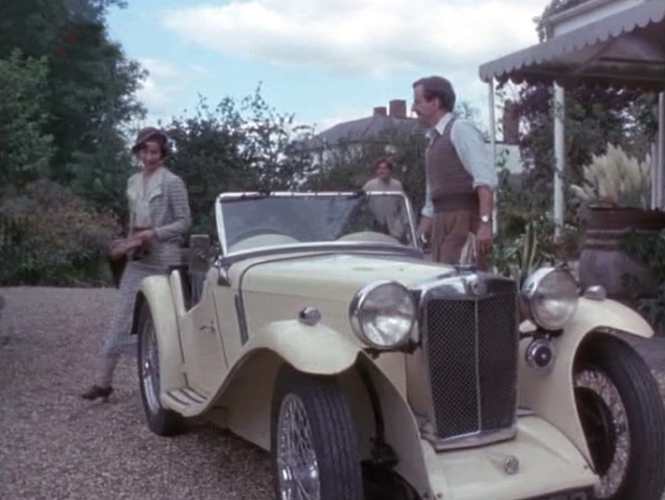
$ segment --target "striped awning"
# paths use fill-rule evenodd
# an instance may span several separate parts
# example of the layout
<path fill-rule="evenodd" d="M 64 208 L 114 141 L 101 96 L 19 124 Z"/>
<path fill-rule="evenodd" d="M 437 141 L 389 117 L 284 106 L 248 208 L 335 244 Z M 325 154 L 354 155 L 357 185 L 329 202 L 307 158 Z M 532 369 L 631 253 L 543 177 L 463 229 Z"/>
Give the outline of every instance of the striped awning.
<path fill-rule="evenodd" d="M 501 82 L 512 81 L 516 83 L 557 83 L 565 87 L 587 84 L 613 87 L 636 88 L 665 91 L 665 0 L 651 0 L 641 4 L 533 46 L 481 65 L 479 71 L 481 79 L 487 82 L 493 78 Z"/>

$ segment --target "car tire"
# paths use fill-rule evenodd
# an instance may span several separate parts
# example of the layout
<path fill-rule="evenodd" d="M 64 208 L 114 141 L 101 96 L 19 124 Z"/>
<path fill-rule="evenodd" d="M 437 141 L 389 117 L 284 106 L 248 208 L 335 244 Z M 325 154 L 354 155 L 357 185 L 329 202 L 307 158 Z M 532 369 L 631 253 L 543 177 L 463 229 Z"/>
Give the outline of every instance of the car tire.
<path fill-rule="evenodd" d="M 316 498 L 322 500 L 363 500 L 363 493 L 361 464 L 356 430 L 345 396 L 333 378 L 307 375 L 296 371 L 285 364 L 280 371 L 276 380 L 272 404 L 271 441 L 276 499 Z M 298 488 L 304 488 L 310 495 L 297 496 L 294 491 Z"/>
<path fill-rule="evenodd" d="M 576 364 L 574 379 L 575 395 L 578 411 L 592 457 L 595 470 L 602 482 L 594 489 L 594 498 L 614 500 L 660 500 L 665 486 L 665 412 L 656 382 L 646 364 L 632 347 L 617 339 L 605 337 L 588 345 L 584 355 Z"/>
<path fill-rule="evenodd" d="M 171 436 L 181 433 L 184 427 L 183 417 L 171 410 L 165 409 L 161 404 L 159 395 L 160 389 L 159 359 L 156 332 L 150 308 L 144 303 L 140 311 L 138 335 L 138 373 L 141 397 L 148 427 L 154 433 L 161 436 Z"/>

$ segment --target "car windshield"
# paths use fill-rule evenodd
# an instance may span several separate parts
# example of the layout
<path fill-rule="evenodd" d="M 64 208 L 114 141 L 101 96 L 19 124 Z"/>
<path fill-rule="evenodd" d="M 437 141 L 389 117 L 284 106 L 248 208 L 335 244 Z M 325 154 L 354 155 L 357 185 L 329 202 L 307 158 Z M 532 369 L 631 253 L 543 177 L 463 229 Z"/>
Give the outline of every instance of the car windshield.
<path fill-rule="evenodd" d="M 326 242 L 353 242 L 393 244 L 415 247 L 415 236 L 410 207 L 406 197 L 401 193 L 358 193 L 227 193 L 218 197 L 217 225 L 224 254 L 269 247 Z"/>

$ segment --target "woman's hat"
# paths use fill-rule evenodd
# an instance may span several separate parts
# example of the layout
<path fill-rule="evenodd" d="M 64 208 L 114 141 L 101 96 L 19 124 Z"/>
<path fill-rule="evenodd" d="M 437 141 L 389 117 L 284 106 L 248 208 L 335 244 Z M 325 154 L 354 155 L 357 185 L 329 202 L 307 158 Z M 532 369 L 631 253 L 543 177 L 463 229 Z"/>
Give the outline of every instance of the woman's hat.
<path fill-rule="evenodd" d="M 153 127 L 145 127 L 139 131 L 134 145 L 132 146 L 131 151 L 133 154 L 137 154 L 138 152 L 145 143 L 151 140 L 156 140 L 161 144 L 163 155 L 166 156 L 170 153 L 169 142 L 168 136 L 160 129 Z"/>

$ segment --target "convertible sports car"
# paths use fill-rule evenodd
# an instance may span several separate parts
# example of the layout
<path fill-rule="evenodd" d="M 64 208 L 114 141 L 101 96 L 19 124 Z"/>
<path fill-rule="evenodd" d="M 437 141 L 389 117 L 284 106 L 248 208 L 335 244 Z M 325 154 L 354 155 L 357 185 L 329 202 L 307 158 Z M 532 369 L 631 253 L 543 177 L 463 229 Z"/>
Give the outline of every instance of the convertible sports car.
<path fill-rule="evenodd" d="M 180 432 L 187 418 L 203 416 L 273 453 L 276 498 L 336 500 L 387 499 L 513 500 L 522 499 L 591 499 L 660 500 L 665 486 L 665 414 L 655 380 L 631 343 L 654 332 L 637 313 L 605 297 L 600 286 L 581 291 L 564 268 L 542 268 L 529 277 L 520 289 L 513 280 L 465 267 L 429 263 L 417 245 L 410 203 L 401 193 L 229 193 L 218 196 L 215 206 L 217 236 L 192 236 L 189 266 L 143 281 L 134 319 L 134 332 L 139 335 L 139 377 L 148 427 L 160 436 Z"/>

